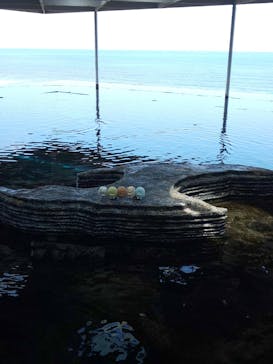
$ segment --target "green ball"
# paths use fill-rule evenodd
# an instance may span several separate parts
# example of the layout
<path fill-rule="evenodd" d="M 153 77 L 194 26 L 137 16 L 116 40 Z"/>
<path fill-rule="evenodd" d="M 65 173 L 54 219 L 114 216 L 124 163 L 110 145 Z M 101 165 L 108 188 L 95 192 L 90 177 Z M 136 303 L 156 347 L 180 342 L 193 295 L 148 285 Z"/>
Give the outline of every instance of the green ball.
<path fill-rule="evenodd" d="M 115 199 L 117 196 L 117 188 L 114 186 L 110 186 L 107 191 L 108 198 L 109 196 L 110 198 L 111 199 Z"/>

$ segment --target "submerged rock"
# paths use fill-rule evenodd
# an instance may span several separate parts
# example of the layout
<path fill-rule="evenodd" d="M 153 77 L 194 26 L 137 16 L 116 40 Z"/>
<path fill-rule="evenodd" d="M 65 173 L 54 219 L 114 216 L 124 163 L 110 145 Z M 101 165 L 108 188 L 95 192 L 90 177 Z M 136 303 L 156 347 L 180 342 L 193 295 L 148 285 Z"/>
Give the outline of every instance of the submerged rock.
<path fill-rule="evenodd" d="M 73 261 L 79 259 L 83 259 L 91 263 L 96 264 L 103 262 L 105 254 L 105 248 L 101 246 L 90 246 L 82 245 L 78 244 L 53 242 L 41 241 L 31 241 L 31 255 L 33 259 L 39 260 L 45 258 L 51 258 L 55 261 Z"/>

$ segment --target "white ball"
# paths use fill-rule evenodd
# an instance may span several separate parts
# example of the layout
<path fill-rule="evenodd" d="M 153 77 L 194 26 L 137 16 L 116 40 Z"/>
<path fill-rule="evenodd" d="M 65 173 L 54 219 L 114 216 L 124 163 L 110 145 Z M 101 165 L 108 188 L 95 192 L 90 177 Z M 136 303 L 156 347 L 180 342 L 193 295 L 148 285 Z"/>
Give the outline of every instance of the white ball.
<path fill-rule="evenodd" d="M 106 196 L 107 194 L 107 187 L 105 186 L 100 186 L 98 190 L 99 195 L 102 196 Z"/>

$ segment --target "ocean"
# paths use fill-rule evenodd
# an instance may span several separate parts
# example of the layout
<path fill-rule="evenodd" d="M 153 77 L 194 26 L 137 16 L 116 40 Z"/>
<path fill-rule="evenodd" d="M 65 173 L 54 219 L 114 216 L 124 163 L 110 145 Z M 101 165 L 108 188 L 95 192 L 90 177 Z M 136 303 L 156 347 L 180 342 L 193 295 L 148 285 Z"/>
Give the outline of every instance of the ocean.
<path fill-rule="evenodd" d="M 232 163 L 269 168 L 273 168 L 272 148 L 273 132 L 273 53 L 234 53 L 231 82 L 229 109 L 225 132 L 223 132 L 223 115 L 227 60 L 226 52 L 101 51 L 99 55 L 100 101 L 100 119 L 96 118 L 94 52 L 86 50 L 44 50 L 0 49 L 0 161 L 7 176 L 10 172 L 15 177 L 19 167 L 20 175 L 42 184 L 43 173 L 54 182 L 58 171 L 65 171 L 57 182 L 61 182 L 65 175 L 96 166 L 109 166 L 133 162 L 166 161 L 199 163 Z"/>

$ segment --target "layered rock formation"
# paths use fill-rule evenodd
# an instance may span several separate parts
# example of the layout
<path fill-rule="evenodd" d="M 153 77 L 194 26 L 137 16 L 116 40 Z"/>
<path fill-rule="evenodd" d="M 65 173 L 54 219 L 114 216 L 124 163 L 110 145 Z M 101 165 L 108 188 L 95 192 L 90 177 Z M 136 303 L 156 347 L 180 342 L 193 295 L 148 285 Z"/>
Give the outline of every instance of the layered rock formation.
<path fill-rule="evenodd" d="M 97 238 L 110 239 L 127 239 L 142 242 L 178 242 L 187 239 L 214 238 L 224 235 L 227 209 L 216 207 L 204 201 L 216 198 L 234 197 L 273 196 L 273 172 L 268 170 L 251 168 L 240 166 L 217 165 L 213 166 L 194 166 L 186 164 L 167 164 L 130 165 L 116 169 L 99 169 L 77 175 L 77 187 L 47 186 L 31 189 L 12 190 L 4 187 L 0 187 L 0 222 L 28 232 L 52 234 L 53 235 L 83 233 Z M 107 181 L 116 186 L 143 186 L 146 190 L 146 197 L 142 200 L 137 200 L 124 197 L 111 200 L 98 194 L 98 188 L 92 186 L 99 186 Z"/>

